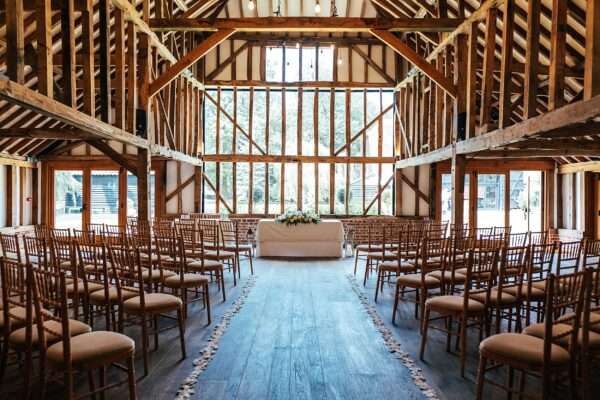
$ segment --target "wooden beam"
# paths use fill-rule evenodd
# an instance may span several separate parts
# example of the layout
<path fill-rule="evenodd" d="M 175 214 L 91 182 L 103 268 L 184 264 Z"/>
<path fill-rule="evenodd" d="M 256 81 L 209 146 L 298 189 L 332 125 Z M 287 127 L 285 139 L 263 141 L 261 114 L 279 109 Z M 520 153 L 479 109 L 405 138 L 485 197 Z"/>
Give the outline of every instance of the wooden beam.
<path fill-rule="evenodd" d="M 212 34 L 165 71 L 155 80 L 150 83 L 148 93 L 150 97 L 154 95 L 160 90 L 172 81 L 184 71 L 204 56 L 211 50 L 232 35 L 235 31 L 232 29 L 223 29 Z"/>
<path fill-rule="evenodd" d="M 337 88 L 354 88 L 358 89 L 373 88 L 379 89 L 384 88 L 393 88 L 394 84 L 383 82 L 373 82 L 325 81 L 308 81 L 286 82 L 273 82 L 261 80 L 208 80 L 204 82 L 206 87 L 246 87 L 250 88 L 254 87 L 275 89 L 280 88 L 322 88 L 326 89 Z"/>
<path fill-rule="evenodd" d="M 111 119 L 111 102 L 110 98 L 111 94 L 110 81 L 110 55 L 111 51 L 110 46 L 110 9 L 109 0 L 99 0 L 99 29 L 100 33 L 99 37 L 100 57 L 100 116 L 102 121 L 110 123 Z M 93 40 L 93 33 L 92 35 L 92 42 Z"/>
<path fill-rule="evenodd" d="M 0 165 L 11 165 L 17 167 L 33 168 L 37 168 L 37 164 L 36 161 L 23 157 L 5 153 L 0 153 Z"/>
<path fill-rule="evenodd" d="M 21 84 L 25 83 L 25 46 L 24 39 L 25 35 L 24 28 L 24 17 L 23 0 L 7 0 L 5 17 L 6 27 L 6 53 L 5 57 L 6 65 L 6 73 L 10 79 Z"/>
<path fill-rule="evenodd" d="M 52 13 L 50 0 L 36 0 L 36 7 L 35 14 L 36 18 L 37 60 L 37 64 L 38 90 L 49 97 L 54 98 L 53 62 L 52 53 Z"/>
<path fill-rule="evenodd" d="M 196 174 L 193 174 L 187 179 L 182 183 L 179 185 L 172 191 L 166 195 L 165 200 L 167 202 L 169 201 L 180 193 L 190 184 L 196 180 Z"/>
<path fill-rule="evenodd" d="M 505 0 L 503 10 L 502 52 L 501 61 L 500 93 L 499 108 L 499 128 L 505 128 L 510 124 L 511 118 L 512 75 L 512 64 L 514 36 L 514 28 L 515 0 Z"/>
<path fill-rule="evenodd" d="M 206 31 L 235 30 L 241 32 L 368 32 L 372 29 L 402 32 L 451 32 L 463 22 L 463 18 L 380 18 L 310 17 L 263 17 L 249 18 L 220 18 L 213 21 L 207 18 L 192 19 L 188 18 L 158 19 L 150 19 L 150 27 L 155 31 Z"/>
<path fill-rule="evenodd" d="M 5 129 L 0 129 L 0 137 L 40 139 L 49 139 L 72 140 L 78 140 L 93 139 L 95 135 L 79 130 L 73 130 L 61 128 L 9 128 Z"/>
<path fill-rule="evenodd" d="M 586 19 L 585 30 L 586 34 L 585 43 L 586 47 L 585 60 L 584 91 L 584 99 L 588 99 L 600 94 L 600 3 L 596 0 L 587 0 L 586 5 Z"/>
<path fill-rule="evenodd" d="M 249 42 L 247 42 L 242 45 L 230 55 L 227 59 L 222 62 L 212 71 L 206 76 L 206 81 L 214 79 L 220 73 L 226 68 L 233 63 L 233 62 L 237 57 L 240 54 L 249 47 Z"/>
<path fill-rule="evenodd" d="M 131 162 L 129 159 L 119 152 L 111 147 L 109 143 L 103 141 L 97 140 L 87 140 L 86 143 L 100 151 L 121 166 L 126 169 L 134 175 L 137 176 L 138 170 L 135 163 Z"/>
<path fill-rule="evenodd" d="M 146 149 L 138 149 L 136 168 L 137 172 L 137 189 L 138 211 L 137 216 L 139 221 L 149 221 L 150 217 L 149 190 L 150 190 L 149 184 L 149 180 L 151 164 L 151 159 L 150 152 Z"/>
<path fill-rule="evenodd" d="M 560 174 L 569 174 L 579 172 L 587 172 L 585 171 L 600 173 L 600 161 L 586 161 L 588 162 L 583 162 L 567 164 L 559 165 L 556 171 Z"/>
<path fill-rule="evenodd" d="M 523 93 L 524 97 L 523 102 L 523 115 L 525 119 L 529 119 L 537 114 L 536 110 L 538 106 L 537 101 L 538 75 L 539 59 L 540 18 L 541 6 L 541 0 L 528 0 L 527 21 L 526 56 Z"/>
<path fill-rule="evenodd" d="M 451 193 L 452 197 L 451 218 L 451 222 L 456 226 L 461 226 L 464 222 L 464 181 L 466 160 L 465 156 L 456 154 L 454 151 L 452 156 L 451 177 L 452 188 Z"/>
<path fill-rule="evenodd" d="M 62 64 L 62 82 L 63 102 L 71 107 L 76 108 L 76 97 L 75 66 L 75 23 L 74 0 L 65 0 L 61 2 L 61 10 L 60 14 L 61 26 L 60 32 L 61 36 Z"/>
<path fill-rule="evenodd" d="M 457 90 L 454 84 L 431 64 L 418 54 L 391 32 L 383 30 L 370 29 L 371 33 L 389 46 L 432 80 L 446 91 L 451 97 L 456 98 L 456 94 Z"/>
<path fill-rule="evenodd" d="M 551 53 L 550 60 L 550 74 L 548 84 L 548 110 L 550 111 L 560 107 L 565 103 L 564 95 L 565 83 L 565 63 L 567 19 L 567 0 L 553 0 L 552 7 Z"/>
<path fill-rule="evenodd" d="M 339 156 L 321 155 L 317 156 L 299 155 L 269 155 L 247 154 L 207 154 L 203 156 L 203 161 L 208 162 L 238 162 L 267 163 L 329 163 L 333 162 L 338 163 L 366 164 L 373 163 L 395 163 L 395 157 L 359 156 Z"/>

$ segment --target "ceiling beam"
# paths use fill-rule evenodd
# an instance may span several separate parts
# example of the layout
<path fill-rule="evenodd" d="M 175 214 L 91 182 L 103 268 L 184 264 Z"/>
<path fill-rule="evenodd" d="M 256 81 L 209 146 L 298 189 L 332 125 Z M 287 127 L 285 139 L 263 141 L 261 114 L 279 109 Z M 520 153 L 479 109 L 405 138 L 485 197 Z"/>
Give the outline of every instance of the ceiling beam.
<path fill-rule="evenodd" d="M 150 83 L 148 93 L 150 97 L 155 94 L 167 85 L 184 71 L 213 49 L 233 34 L 236 31 L 232 29 L 224 29 L 213 33 L 193 49 L 186 54 L 179 60 L 171 66 L 152 82 Z"/>
<path fill-rule="evenodd" d="M 416 52 L 405 43 L 398 37 L 389 31 L 384 30 L 372 29 L 370 32 L 412 64 L 424 74 L 432 80 L 452 97 L 456 99 L 457 93 L 457 88 L 452 81 Z"/>
<path fill-rule="evenodd" d="M 452 32 L 465 20 L 458 18 L 387 18 L 328 17 L 260 17 L 258 18 L 219 18 L 213 21 L 206 19 L 175 18 L 171 19 L 150 19 L 150 26 L 153 31 L 216 31 L 226 29 L 233 29 L 239 32 L 368 32 L 372 29 L 376 29 L 403 32 Z"/>
<path fill-rule="evenodd" d="M 11 138 L 42 139 L 78 140 L 94 139 L 94 135 L 80 130 L 73 130 L 61 128 L 9 128 L 7 129 L 0 129 L 0 137 Z"/>

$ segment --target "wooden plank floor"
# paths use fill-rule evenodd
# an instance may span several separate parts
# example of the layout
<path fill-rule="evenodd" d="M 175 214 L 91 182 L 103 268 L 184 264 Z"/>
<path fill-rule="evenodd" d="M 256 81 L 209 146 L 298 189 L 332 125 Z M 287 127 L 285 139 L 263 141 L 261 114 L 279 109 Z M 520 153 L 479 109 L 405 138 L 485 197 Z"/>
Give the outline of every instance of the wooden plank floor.
<path fill-rule="evenodd" d="M 255 259 L 255 273 L 258 277 L 240 313 L 234 316 L 228 329 L 221 339 L 217 353 L 197 383 L 195 398 L 212 400 L 231 399 L 413 399 L 425 398 L 413 383 L 406 368 L 386 348 L 380 334 L 375 328 L 346 277 L 353 270 L 353 261 L 349 258 L 342 260 L 303 260 L 299 261 Z M 214 326 L 239 295 L 242 284 L 232 287 L 231 275 L 227 273 L 228 299 L 224 304 L 217 292 L 213 292 L 213 326 L 207 328 L 205 314 L 197 303 L 191 307 L 186 334 L 188 358 L 181 361 L 177 331 L 170 331 L 160 335 L 160 348 L 151 354 L 151 374 L 138 382 L 139 399 L 173 399 L 180 385 L 193 369 L 193 360 L 205 346 Z M 466 379 L 460 377 L 458 356 L 445 353 L 445 335 L 433 332 L 429 336 L 425 362 L 416 361 L 429 383 L 443 399 L 468 399 L 474 397 L 474 377 L 477 366 L 477 333 L 471 331 Z M 375 308 L 404 350 L 417 360 L 420 337 L 417 322 L 413 319 L 413 303 L 402 303 L 395 327 L 391 323 L 391 310 L 393 302 L 393 288 L 387 285 Z M 0 398 L 17 398 L 20 381 L 19 372 L 12 367 L 0 392 Z M 50 386 L 48 399 L 62 399 L 62 388 L 56 384 Z M 126 387 L 110 391 L 110 399 L 126 399 Z M 485 399 L 506 398 L 503 394 L 491 389 L 488 384 Z M 375 282 L 372 276 L 364 290 L 372 301 Z M 139 348 L 139 329 L 130 328 L 126 333 L 134 337 Z M 136 364 L 138 376 L 143 372 L 140 358 Z M 360 266 L 357 278 L 361 284 L 364 268 Z M 86 377 L 80 377 L 80 385 L 87 385 Z M 532 379 L 531 387 L 535 392 L 536 384 Z M 249 273 L 244 266 L 244 276 Z"/>

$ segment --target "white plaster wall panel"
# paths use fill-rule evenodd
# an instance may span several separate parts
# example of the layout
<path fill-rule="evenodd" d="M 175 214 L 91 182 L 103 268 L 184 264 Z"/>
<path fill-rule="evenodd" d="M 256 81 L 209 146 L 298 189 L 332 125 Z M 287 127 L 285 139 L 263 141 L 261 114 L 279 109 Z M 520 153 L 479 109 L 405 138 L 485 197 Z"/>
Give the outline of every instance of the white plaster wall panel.
<path fill-rule="evenodd" d="M 414 216 L 415 206 L 416 197 L 414 191 L 406 184 L 402 182 L 402 203 L 401 208 L 403 216 Z M 409 180 L 414 181 L 414 167 L 409 168 L 403 168 L 402 172 Z"/>
<path fill-rule="evenodd" d="M 338 48 L 338 57 L 341 61 L 342 64 L 338 63 L 338 80 L 345 82 L 349 81 L 349 48 Z"/>
<path fill-rule="evenodd" d="M 74 155 L 85 155 L 86 153 L 85 148 L 86 150 L 86 145 L 84 144 L 81 145 L 76 147 L 72 149 L 71 150 L 71 154 Z"/>
<path fill-rule="evenodd" d="M 194 181 L 184 188 L 180 194 L 182 197 L 182 212 L 187 213 L 194 212 Z M 184 182 L 189 178 L 194 175 L 195 169 L 193 165 L 183 163 L 181 170 L 181 181 Z"/>
<path fill-rule="evenodd" d="M 167 175 L 165 193 L 167 195 L 173 191 L 177 186 L 177 162 L 166 162 L 166 177 Z M 174 197 L 168 201 L 166 205 L 166 209 L 167 213 L 177 213 L 178 209 L 177 205 L 178 205 L 177 199 L 178 198 Z"/>
<path fill-rule="evenodd" d="M 216 66 L 223 62 L 230 56 L 231 52 L 231 41 L 228 40 L 219 45 L 217 49 L 219 53 L 218 63 Z M 231 66 L 227 66 L 220 75 L 221 77 L 220 79 L 228 80 L 232 80 Z"/>
<path fill-rule="evenodd" d="M 387 74 L 391 77 L 395 76 L 396 61 L 395 52 L 387 47 L 384 47 L 384 52 L 386 60 L 386 70 Z"/>
<path fill-rule="evenodd" d="M 251 73 L 252 75 L 250 79 L 253 80 L 259 80 L 260 78 L 260 47 L 256 46 L 252 46 L 252 69 Z"/>
<path fill-rule="evenodd" d="M 208 53 L 204 58 L 205 64 L 205 70 L 207 74 L 214 70 L 216 67 L 216 55 L 217 49 L 214 49 Z"/>
<path fill-rule="evenodd" d="M 430 169 L 429 165 L 420 166 L 418 187 L 425 195 L 429 196 L 430 174 Z M 429 206 L 427 202 L 420 197 L 418 197 L 420 202 L 419 207 L 420 216 L 429 216 Z"/>
<path fill-rule="evenodd" d="M 352 82 L 364 82 L 364 74 L 365 62 L 355 51 L 351 51 L 352 69 Z"/>
<path fill-rule="evenodd" d="M 381 67 L 383 58 L 383 46 L 371 46 L 371 58 L 375 63 L 377 65 Z M 379 73 L 372 68 L 368 66 L 368 82 L 385 82 L 385 78 L 384 80 Z M 364 54 L 368 54 L 368 47 L 366 53 Z"/>
<path fill-rule="evenodd" d="M 32 211 L 32 195 L 33 197 L 32 188 L 32 169 L 27 167 L 22 175 L 22 179 L 25 179 L 24 184 L 23 203 L 23 221 L 20 222 L 24 225 L 28 225 L 31 224 L 32 218 L 31 219 Z"/>

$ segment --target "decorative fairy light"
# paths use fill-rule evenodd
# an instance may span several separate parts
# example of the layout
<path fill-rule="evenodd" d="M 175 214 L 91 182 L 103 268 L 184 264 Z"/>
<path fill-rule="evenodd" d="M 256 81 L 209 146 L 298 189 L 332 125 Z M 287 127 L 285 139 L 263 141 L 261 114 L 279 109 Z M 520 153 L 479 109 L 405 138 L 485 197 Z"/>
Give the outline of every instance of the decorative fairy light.
<path fill-rule="evenodd" d="M 320 5 L 319 0 L 317 0 L 315 6 L 314 10 L 316 14 L 320 14 L 321 10 L 321 6 Z"/>
<path fill-rule="evenodd" d="M 248 9 L 250 10 L 254 10 L 255 8 L 255 4 L 254 0 L 249 0 L 248 5 Z"/>

